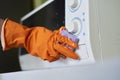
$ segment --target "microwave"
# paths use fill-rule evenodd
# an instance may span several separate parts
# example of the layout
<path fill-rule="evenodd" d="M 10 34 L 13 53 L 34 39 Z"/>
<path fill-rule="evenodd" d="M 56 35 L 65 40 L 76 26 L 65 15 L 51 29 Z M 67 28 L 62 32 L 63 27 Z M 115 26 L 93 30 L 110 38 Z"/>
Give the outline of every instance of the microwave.
<path fill-rule="evenodd" d="M 95 61 L 92 50 L 91 46 L 90 37 L 90 33 L 89 16 L 89 0 L 48 0 L 41 5 L 30 12 L 22 17 L 21 20 L 21 24 L 22 24 L 29 27 L 42 26 L 46 27 L 48 29 L 53 31 L 54 30 L 58 29 L 62 26 L 65 26 L 68 31 L 69 32 L 76 36 L 79 40 L 79 42 L 78 44 L 80 48 L 78 48 L 75 52 L 80 56 L 80 60 L 73 60 L 68 58 L 66 59 L 61 59 L 54 62 L 50 62 L 41 60 L 40 58 L 29 55 L 29 54 L 24 48 L 20 48 L 19 51 L 19 55 L 20 63 L 22 70 L 29 70 L 40 69 L 44 69 L 60 67 L 71 66 L 80 65 L 91 64 L 95 63 Z"/>

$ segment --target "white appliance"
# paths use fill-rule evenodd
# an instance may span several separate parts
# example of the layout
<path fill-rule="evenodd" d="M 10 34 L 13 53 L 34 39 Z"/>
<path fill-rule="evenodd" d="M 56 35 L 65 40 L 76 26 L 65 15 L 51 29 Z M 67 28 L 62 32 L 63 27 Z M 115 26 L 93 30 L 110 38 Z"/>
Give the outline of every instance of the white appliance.
<path fill-rule="evenodd" d="M 51 68 L 59 67 L 70 66 L 76 65 L 91 64 L 95 62 L 93 55 L 92 49 L 91 47 L 90 36 L 89 27 L 90 29 L 89 20 L 89 1 L 87 0 L 49 0 L 47 1 L 36 9 L 25 15 L 21 20 L 22 24 L 29 26 L 35 26 L 35 24 L 40 25 L 38 26 L 44 25 L 50 29 L 54 28 L 53 27 L 61 27 L 63 25 L 67 28 L 69 32 L 76 36 L 79 40 L 79 44 L 78 42 L 79 47 L 75 52 L 80 56 L 80 60 L 74 60 L 69 58 L 65 59 L 62 59 L 62 58 L 59 60 L 51 63 L 51 62 L 40 60 L 40 58 L 32 56 L 28 54 L 22 55 L 20 57 L 20 63 L 23 71 L 24 70 L 32 70 L 36 69 Z M 46 14 L 44 10 L 47 10 L 48 8 L 52 8 L 54 9 L 54 5 L 58 10 L 58 12 L 55 8 L 55 10 L 52 10 L 52 14 L 54 14 L 54 16 L 50 18 L 54 20 L 50 22 L 49 18 L 51 10 L 50 9 L 48 10 L 49 14 L 48 13 Z M 60 17 L 56 20 L 59 22 L 55 22 L 55 20 L 54 18 L 56 17 L 55 15 L 59 16 Z M 66 17 L 62 21 L 58 19 L 62 19 L 63 16 L 63 18 Z M 64 11 L 59 12 L 60 10 L 58 9 L 62 9 Z M 20 51 L 20 54 L 23 54 L 23 51 Z M 61 22 L 66 22 L 63 24 L 61 24 Z M 54 24 L 59 24 L 57 25 L 54 26 Z M 43 18 L 42 16 L 46 15 Z M 47 15 L 49 16 L 47 17 L 46 17 Z M 44 18 L 47 18 L 47 21 L 46 19 Z M 50 26 L 52 25 L 53 23 L 53 26 Z M 59 6 L 58 8 L 57 6 Z M 48 20 L 48 24 L 47 22 Z M 42 19 L 39 19 L 40 18 Z M 45 22 L 44 20 L 45 19 Z"/>

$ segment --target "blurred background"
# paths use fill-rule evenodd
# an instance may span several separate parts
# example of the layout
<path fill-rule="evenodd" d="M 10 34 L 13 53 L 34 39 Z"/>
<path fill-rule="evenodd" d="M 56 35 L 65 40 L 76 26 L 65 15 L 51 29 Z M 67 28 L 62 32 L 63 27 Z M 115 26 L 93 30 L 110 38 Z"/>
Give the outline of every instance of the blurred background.
<path fill-rule="evenodd" d="M 11 0 L 13 1 L 5 0 L 0 0 L 0 18 L 6 19 L 4 18 L 9 18 L 19 23 L 20 22 L 20 18 L 22 17 L 29 12 L 40 5 L 41 4 L 47 0 Z M 12 49 L 7 51 L 3 51 L 0 43 L 0 73 L 11 72 L 15 71 L 19 71 L 21 70 L 18 57 L 18 49 Z"/>

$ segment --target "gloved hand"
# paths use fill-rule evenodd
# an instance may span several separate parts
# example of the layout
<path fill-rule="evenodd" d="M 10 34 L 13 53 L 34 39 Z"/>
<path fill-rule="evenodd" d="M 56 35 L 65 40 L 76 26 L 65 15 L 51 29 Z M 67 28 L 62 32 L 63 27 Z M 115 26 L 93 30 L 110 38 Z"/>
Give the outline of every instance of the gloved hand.
<path fill-rule="evenodd" d="M 15 22 L 8 19 L 7 19 L 3 27 L 4 29 L 4 33 L 3 37 L 4 37 L 3 41 L 2 41 L 4 45 L 3 48 L 3 50 L 7 50 L 11 48 L 13 48 L 24 47 L 31 55 L 39 57 L 44 60 L 47 60 L 51 62 L 52 61 L 54 61 L 60 58 L 60 55 L 64 55 L 65 56 L 73 59 L 77 59 L 79 58 L 77 54 L 76 54 L 70 49 L 64 46 L 65 45 L 67 45 L 72 48 L 76 48 L 79 46 L 76 43 L 64 36 L 61 36 L 60 31 L 62 29 L 58 30 L 53 31 L 53 32 L 43 27 L 35 27 L 29 28 L 25 26 L 19 24 Z"/>

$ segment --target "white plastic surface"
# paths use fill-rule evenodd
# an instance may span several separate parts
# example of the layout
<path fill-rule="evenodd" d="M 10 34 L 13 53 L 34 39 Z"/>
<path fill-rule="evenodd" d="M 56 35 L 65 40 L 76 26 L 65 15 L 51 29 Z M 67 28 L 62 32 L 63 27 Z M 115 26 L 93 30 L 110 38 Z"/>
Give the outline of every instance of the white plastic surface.
<path fill-rule="evenodd" d="M 76 53 L 80 56 L 80 60 L 76 60 L 78 61 L 69 59 L 67 61 L 68 63 L 73 65 L 76 64 L 87 64 L 94 63 L 95 61 L 93 55 L 93 53 L 91 47 L 90 36 L 90 32 L 89 17 L 89 0 L 66 0 L 66 6 L 65 4 L 66 9 L 65 18 L 66 20 L 65 21 L 66 27 L 70 33 L 71 32 L 74 36 L 75 34 L 79 39 L 79 49 L 76 50 Z"/>

